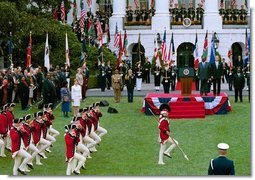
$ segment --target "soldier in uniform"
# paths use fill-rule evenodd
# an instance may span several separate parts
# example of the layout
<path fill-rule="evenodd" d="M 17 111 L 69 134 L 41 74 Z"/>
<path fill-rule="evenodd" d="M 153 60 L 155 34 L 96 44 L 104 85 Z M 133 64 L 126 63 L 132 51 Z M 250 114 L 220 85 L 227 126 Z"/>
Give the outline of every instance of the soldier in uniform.
<path fill-rule="evenodd" d="M 229 74 L 228 78 L 229 76 L 229 83 L 228 81 L 229 87 L 229 91 L 232 91 L 233 81 L 233 74 L 234 76 L 233 71 L 234 73 L 233 68 L 230 68 Z"/>
<path fill-rule="evenodd" d="M 208 62 L 204 62 L 206 61 L 206 57 L 203 57 L 202 55 L 202 62 L 199 63 L 198 70 L 198 76 L 200 80 L 201 84 L 200 89 L 200 95 L 202 96 L 204 93 L 206 97 L 207 96 L 208 88 L 208 83 L 210 72 L 210 66 Z"/>
<path fill-rule="evenodd" d="M 202 22 L 204 11 L 203 7 L 202 9 L 202 5 L 203 4 L 199 3 L 197 8 L 196 9 L 196 20 L 200 22 Z"/>
<path fill-rule="evenodd" d="M 111 79 L 112 75 L 112 71 L 113 71 L 109 60 L 107 63 L 106 69 L 106 73 L 107 85 L 107 89 L 110 90 L 110 88 L 112 85 Z"/>
<path fill-rule="evenodd" d="M 226 18 L 228 22 L 231 21 L 232 21 L 232 10 L 231 6 L 228 6 L 227 10 L 226 8 Z"/>
<path fill-rule="evenodd" d="M 244 69 L 245 74 L 245 78 L 247 79 L 248 95 L 248 99 L 250 103 L 250 63 L 248 60 L 247 65 Z"/>
<path fill-rule="evenodd" d="M 104 61 L 102 61 L 101 65 L 99 67 L 99 85 L 101 89 L 102 92 L 105 91 L 106 83 L 106 67 Z"/>
<path fill-rule="evenodd" d="M 235 93 L 235 102 L 239 101 L 238 100 L 238 95 L 239 97 L 240 102 L 243 102 L 243 97 L 242 92 L 245 85 L 245 79 L 242 71 L 241 68 L 240 69 L 238 66 L 237 71 L 233 76 L 233 82 Z"/>
<path fill-rule="evenodd" d="M 141 18 L 141 10 L 140 12 L 139 7 L 136 7 L 136 9 L 134 13 L 136 21 L 136 22 L 140 22 Z"/>
<path fill-rule="evenodd" d="M 129 8 L 127 11 L 127 20 L 128 22 L 132 22 L 133 20 L 133 13 L 132 6 L 127 7 Z"/>
<path fill-rule="evenodd" d="M 159 91 L 161 80 L 161 68 L 157 63 L 153 70 L 154 72 L 154 80 L 155 90 L 158 91 Z"/>
<path fill-rule="evenodd" d="M 171 73 L 170 79 L 171 85 L 171 90 L 174 91 L 175 91 L 176 83 L 177 74 L 175 73 L 177 73 L 177 69 L 176 65 L 173 64 L 173 61 L 172 61 L 170 69 Z"/>
<path fill-rule="evenodd" d="M 187 16 L 186 4 L 184 3 L 182 3 L 182 6 L 180 10 L 181 20 L 182 23 L 184 19 L 184 18 L 188 17 Z"/>
<path fill-rule="evenodd" d="M 195 74 L 194 73 L 195 78 L 194 76 L 195 83 L 196 91 L 199 91 L 199 81 L 198 72 L 198 68 L 194 68 Z"/>
<path fill-rule="evenodd" d="M 145 59 L 145 62 L 143 66 L 143 70 L 144 78 L 146 83 L 150 83 L 150 77 L 151 63 L 149 61 L 147 56 Z"/>
<path fill-rule="evenodd" d="M 240 18 L 239 10 L 237 9 L 237 5 L 235 5 L 232 11 L 232 17 L 234 22 L 239 22 Z"/>
<path fill-rule="evenodd" d="M 129 103 L 133 102 L 133 95 L 135 83 L 135 77 L 132 71 L 132 69 L 129 69 L 127 74 L 125 76 L 125 82 L 127 89 L 128 97 L 128 101 Z"/>
<path fill-rule="evenodd" d="M 222 5 L 220 9 L 219 8 L 219 13 L 222 18 L 223 23 L 226 19 L 226 11 L 224 7 Z"/>
<path fill-rule="evenodd" d="M 235 173 L 234 162 L 226 157 L 227 155 L 227 150 L 229 149 L 229 145 L 225 143 L 219 143 L 217 146 L 219 150 L 219 157 L 211 160 L 209 164 L 208 173 L 208 175 L 235 175 Z"/>
<path fill-rule="evenodd" d="M 145 6 L 145 3 L 144 5 L 143 3 L 141 12 L 142 20 L 143 21 L 147 21 L 149 16 L 149 13 Z"/>
<path fill-rule="evenodd" d="M 136 89 L 139 91 L 141 91 L 142 81 L 142 75 L 143 73 L 142 72 L 141 61 L 138 61 L 135 66 L 135 70 L 136 82 Z"/>
<path fill-rule="evenodd" d="M 241 5 L 240 14 L 240 19 L 243 23 L 244 22 L 246 21 L 247 11 L 244 7 L 244 5 Z"/>
<path fill-rule="evenodd" d="M 162 76 L 163 76 L 162 82 L 161 82 L 163 85 L 164 93 L 169 93 L 170 85 L 171 71 L 169 67 L 169 66 L 168 62 L 166 65 L 165 63 L 165 66 L 163 70 Z"/>
<path fill-rule="evenodd" d="M 120 101 L 121 93 L 122 81 L 122 77 L 120 75 L 118 70 L 116 68 L 115 73 L 116 74 L 112 75 L 112 87 L 114 91 L 114 98 L 116 103 L 119 103 Z"/>
<path fill-rule="evenodd" d="M 180 13 L 179 11 L 178 4 L 175 4 L 175 6 L 172 11 L 173 19 L 176 23 L 177 22 L 179 21 Z"/>
<path fill-rule="evenodd" d="M 160 107 L 160 114 L 158 122 L 159 122 L 158 129 L 159 127 L 160 135 L 159 133 L 160 144 L 159 159 L 158 163 L 159 165 L 163 165 L 165 164 L 163 161 L 163 155 L 169 158 L 171 158 L 171 151 L 177 146 L 178 142 L 179 141 L 177 141 L 171 137 L 171 133 L 170 128 L 169 129 L 170 123 L 168 117 L 169 117 L 168 114 L 171 110 L 168 104 L 162 104 Z M 172 144 L 166 149 L 166 147 L 168 143 Z"/>
<path fill-rule="evenodd" d="M 194 21 L 195 15 L 195 8 L 193 7 L 193 3 L 191 3 L 193 2 L 189 3 L 188 13 L 188 17 L 193 21 Z"/>
<path fill-rule="evenodd" d="M 89 73 L 89 68 L 87 67 L 87 63 L 85 62 L 81 68 L 82 70 L 83 80 L 82 93 L 83 99 L 86 98 L 86 94 L 88 85 Z"/>
<path fill-rule="evenodd" d="M 223 75 L 224 77 L 222 79 L 222 83 L 226 82 L 225 81 L 225 78 L 227 83 L 228 83 L 229 79 L 228 75 L 229 77 L 229 67 L 227 63 L 226 61 L 225 63 L 225 58 L 222 58 L 223 70 Z"/>

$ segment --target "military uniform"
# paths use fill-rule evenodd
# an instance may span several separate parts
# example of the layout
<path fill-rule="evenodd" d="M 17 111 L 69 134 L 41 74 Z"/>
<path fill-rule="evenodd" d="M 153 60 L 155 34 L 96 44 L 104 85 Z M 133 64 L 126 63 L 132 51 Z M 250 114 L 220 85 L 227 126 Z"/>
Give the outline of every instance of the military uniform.
<path fill-rule="evenodd" d="M 176 75 L 177 71 L 177 67 L 174 65 L 173 64 L 170 68 L 171 72 L 170 80 L 171 82 L 171 90 L 174 91 L 175 91 L 176 84 L 176 80 L 177 74 Z"/>
<path fill-rule="evenodd" d="M 127 88 L 128 98 L 128 102 L 133 102 L 133 95 L 135 83 L 135 78 L 134 73 L 133 75 L 131 68 L 130 71 L 129 69 L 130 73 L 126 74 L 125 79 L 125 83 Z"/>
<path fill-rule="evenodd" d="M 188 17 L 193 21 L 194 21 L 195 15 L 195 9 L 191 3 L 190 6 L 188 9 Z"/>
<path fill-rule="evenodd" d="M 242 4 L 239 14 L 240 12 L 240 20 L 242 21 L 246 21 L 247 12 L 248 11 L 244 9 Z"/>
<path fill-rule="evenodd" d="M 219 11 L 219 13 L 222 18 L 223 22 L 225 21 L 226 17 L 226 10 L 224 8 L 220 8 Z"/>
<path fill-rule="evenodd" d="M 219 143 L 217 147 L 218 147 L 219 151 L 219 155 L 220 154 L 218 158 L 212 159 L 210 161 L 208 171 L 208 175 L 235 175 L 235 173 L 234 162 L 226 157 L 226 152 L 229 147 L 229 145 L 225 143 Z"/>
<path fill-rule="evenodd" d="M 104 63 L 102 63 L 99 67 L 99 86 L 101 89 L 101 91 L 105 91 L 106 83 L 106 67 Z"/>
<path fill-rule="evenodd" d="M 133 20 L 133 10 L 131 8 L 127 10 L 127 20 L 128 22 L 132 22 Z"/>
<path fill-rule="evenodd" d="M 154 72 L 154 83 L 156 91 L 159 91 L 161 80 L 161 67 L 160 67 L 156 65 L 153 70 Z"/>
<path fill-rule="evenodd" d="M 114 91 L 114 96 L 115 102 L 118 102 L 116 103 L 120 102 L 121 92 L 122 82 L 122 78 L 120 74 L 119 75 L 117 70 L 115 70 L 115 74 L 113 75 L 112 76 L 112 87 Z"/>
<path fill-rule="evenodd" d="M 184 19 L 184 18 L 189 17 L 187 15 L 187 11 L 185 6 L 184 3 L 180 10 L 181 19 L 181 23 Z"/>
<path fill-rule="evenodd" d="M 232 21 L 232 11 L 231 7 L 230 7 L 226 9 L 226 17 L 227 21 Z"/>
<path fill-rule="evenodd" d="M 138 9 L 136 9 L 134 13 L 136 21 L 136 22 L 140 22 L 141 18 L 141 16 L 142 12 Z"/>
<path fill-rule="evenodd" d="M 243 102 L 243 97 L 242 92 L 245 85 L 245 79 L 243 73 L 240 71 L 239 73 L 237 69 L 237 74 L 236 72 L 233 76 L 233 82 L 235 93 L 235 102 L 239 101 L 238 100 L 238 95 L 239 97 L 240 102 Z"/>
<path fill-rule="evenodd" d="M 142 63 L 138 62 L 135 67 L 135 71 L 136 81 L 136 87 L 139 92 L 141 90 L 142 80 L 143 74 L 141 64 Z"/>
<path fill-rule="evenodd" d="M 151 63 L 147 60 L 149 59 L 147 59 L 143 66 L 143 68 L 144 78 L 146 83 L 150 83 L 150 75 Z"/>
<path fill-rule="evenodd" d="M 232 10 L 232 16 L 234 22 L 235 20 L 235 22 L 240 20 L 240 16 L 239 11 L 236 7 Z"/>
<path fill-rule="evenodd" d="M 204 11 L 204 10 L 200 4 L 199 7 L 196 8 L 196 20 L 200 22 L 202 22 Z"/>
<path fill-rule="evenodd" d="M 162 76 L 163 76 L 162 82 L 161 82 L 163 85 L 164 93 L 169 93 L 170 85 L 171 71 L 169 67 L 165 67 L 163 70 Z"/>
<path fill-rule="evenodd" d="M 176 5 L 175 6 L 172 10 L 173 19 L 176 23 L 177 22 L 179 21 L 180 13 L 180 12 L 178 8 L 178 4 Z"/>
<path fill-rule="evenodd" d="M 112 85 L 111 78 L 112 74 L 112 70 L 113 72 L 111 65 L 110 67 L 110 62 L 106 67 L 106 71 L 107 85 L 107 89 L 109 90 Z"/>

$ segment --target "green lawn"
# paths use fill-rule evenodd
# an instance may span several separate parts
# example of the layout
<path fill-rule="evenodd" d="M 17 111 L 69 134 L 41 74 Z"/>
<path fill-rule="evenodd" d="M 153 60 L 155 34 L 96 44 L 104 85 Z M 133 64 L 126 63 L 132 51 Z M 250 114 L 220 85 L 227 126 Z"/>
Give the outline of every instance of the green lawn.
<path fill-rule="evenodd" d="M 88 97 L 83 104 L 83 106 L 89 105 L 94 102 L 102 100 L 107 100 L 111 107 L 115 107 L 119 112 L 118 114 L 111 114 L 107 113 L 107 107 L 101 107 L 103 114 L 100 124 L 107 129 L 108 133 L 97 148 L 98 151 L 92 154 L 92 159 L 88 159 L 86 165 L 86 170 L 81 170 L 81 175 L 110 176 L 154 176 L 200 176 L 207 175 L 207 171 L 210 159 L 217 157 L 217 149 L 216 147 L 219 142 L 225 142 L 230 145 L 229 154 L 229 158 L 234 160 L 235 165 L 236 175 L 241 176 L 251 176 L 251 109 L 246 96 L 243 103 L 233 103 L 233 97 L 230 97 L 232 107 L 232 111 L 226 115 L 212 115 L 208 116 L 204 119 L 171 120 L 171 129 L 175 138 L 190 160 L 189 162 L 184 158 L 181 152 L 177 148 L 172 152 L 173 159 L 165 159 L 166 166 L 158 166 L 158 154 L 160 145 L 157 141 L 158 133 L 157 123 L 153 116 L 146 116 L 141 111 L 143 101 L 143 97 L 134 97 L 134 103 L 127 103 L 127 97 L 123 97 L 120 104 L 114 103 L 113 98 L 102 98 Z M 54 112 L 57 118 L 54 125 L 61 133 L 53 147 L 51 148 L 52 152 L 47 155 L 49 159 L 41 160 L 44 166 L 37 166 L 28 174 L 34 176 L 65 175 L 67 165 L 65 161 L 64 125 L 69 123 L 70 118 L 62 118 L 62 114 L 59 107 Z M 8 158 L 0 158 L 0 174 L 12 175 L 13 160 L 11 160 L 9 152 L 6 152 Z M 38 109 L 33 109 L 28 112 L 21 111 L 16 107 L 15 114 L 16 118 L 27 113 L 33 113 Z"/>

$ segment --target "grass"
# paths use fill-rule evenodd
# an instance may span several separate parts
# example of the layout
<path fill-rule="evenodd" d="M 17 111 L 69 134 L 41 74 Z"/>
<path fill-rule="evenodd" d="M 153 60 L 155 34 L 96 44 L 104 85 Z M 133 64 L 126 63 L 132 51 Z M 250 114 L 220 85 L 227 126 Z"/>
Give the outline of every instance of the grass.
<path fill-rule="evenodd" d="M 171 129 L 175 138 L 190 160 L 186 160 L 177 148 L 172 153 L 173 159 L 164 158 L 166 166 L 158 166 L 158 154 L 160 145 L 157 141 L 158 133 L 157 123 L 153 116 L 146 116 L 141 111 L 143 101 L 143 97 L 134 97 L 134 103 L 127 103 L 127 97 L 122 97 L 120 104 L 114 103 L 113 98 L 104 98 L 88 97 L 82 104 L 84 107 L 100 100 L 107 100 L 111 106 L 117 109 L 120 113 L 114 114 L 107 113 L 108 107 L 101 107 L 104 116 L 100 119 L 100 124 L 108 130 L 108 133 L 97 148 L 98 151 L 92 154 L 92 159 L 88 159 L 86 163 L 86 170 L 81 170 L 81 175 L 96 176 L 202 176 L 207 175 L 207 171 L 210 159 L 217 157 L 217 150 L 216 145 L 220 142 L 227 142 L 230 146 L 228 157 L 234 161 L 235 165 L 236 175 L 241 176 L 251 176 L 251 109 L 246 96 L 243 103 L 233 103 L 233 96 L 230 99 L 233 110 L 226 115 L 212 115 L 208 116 L 204 119 L 195 119 L 171 120 Z M 70 118 L 63 118 L 60 105 L 54 112 L 56 119 L 54 127 L 62 133 L 57 137 L 57 141 L 51 149 L 52 153 L 46 154 L 49 159 L 41 160 L 44 166 L 37 166 L 28 174 L 32 176 L 58 176 L 65 175 L 67 165 L 65 162 L 64 125 L 70 123 Z M 0 158 L 0 174 L 5 175 L 12 175 L 12 169 L 14 161 L 10 157 L 10 153 L 6 152 L 7 158 Z M 15 117 L 19 117 L 29 113 L 37 112 L 37 109 L 33 109 L 27 112 L 23 111 L 17 106 L 15 110 Z"/>

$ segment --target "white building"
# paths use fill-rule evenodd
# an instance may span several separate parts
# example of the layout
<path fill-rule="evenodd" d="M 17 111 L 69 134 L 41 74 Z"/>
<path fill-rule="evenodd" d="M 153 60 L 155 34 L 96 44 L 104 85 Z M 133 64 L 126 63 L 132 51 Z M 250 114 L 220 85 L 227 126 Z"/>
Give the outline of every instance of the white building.
<path fill-rule="evenodd" d="M 135 0 L 92 0 L 91 12 L 94 13 L 100 6 L 104 6 L 106 3 L 112 5 L 112 15 L 109 22 L 110 28 L 111 40 L 109 47 L 112 51 L 116 50 L 113 46 L 114 36 L 116 25 L 116 23 L 123 36 L 125 29 L 128 37 L 128 59 L 132 59 L 137 52 L 133 50 L 138 41 L 138 35 L 140 32 L 141 44 L 145 51 L 145 55 L 150 59 L 153 57 L 155 48 L 154 41 L 158 32 L 162 39 L 165 28 L 167 35 L 166 40 L 167 47 L 168 49 L 172 33 L 174 34 L 174 41 L 177 67 L 181 61 L 192 61 L 188 64 L 193 64 L 193 49 L 189 47 L 194 47 L 196 32 L 198 36 L 198 48 L 199 56 L 202 56 L 204 42 L 206 31 L 208 31 L 208 61 L 210 58 L 210 50 L 212 35 L 216 32 L 219 40 L 218 51 L 226 61 L 229 61 L 228 52 L 232 48 L 233 56 L 233 64 L 240 54 L 244 60 L 245 56 L 245 50 L 246 28 L 250 34 L 250 0 L 236 0 L 237 9 L 240 9 L 246 2 L 247 8 L 247 19 L 248 23 L 244 24 L 223 24 L 222 18 L 219 14 L 220 5 L 222 1 L 220 0 L 205 0 L 203 5 L 204 13 L 201 25 L 192 25 L 187 27 L 183 25 L 172 25 L 172 15 L 168 10 L 173 7 L 170 3 L 174 4 L 179 2 L 179 8 L 183 2 L 188 5 L 191 1 L 196 9 L 199 2 L 200 4 L 202 0 L 154 0 L 155 15 L 151 17 L 150 25 L 143 26 L 126 26 L 126 10 L 130 5 L 134 11 L 135 9 Z M 137 0 L 141 8 L 143 3 L 148 9 L 150 7 L 151 0 Z M 225 7 L 229 6 L 233 0 L 224 0 L 223 2 Z M 68 17 L 68 23 L 72 23 L 71 10 Z M 76 0 L 77 4 L 79 4 L 81 0 Z M 86 0 L 84 2 L 88 11 Z M 78 16 L 80 13 L 80 9 L 78 9 Z"/>

